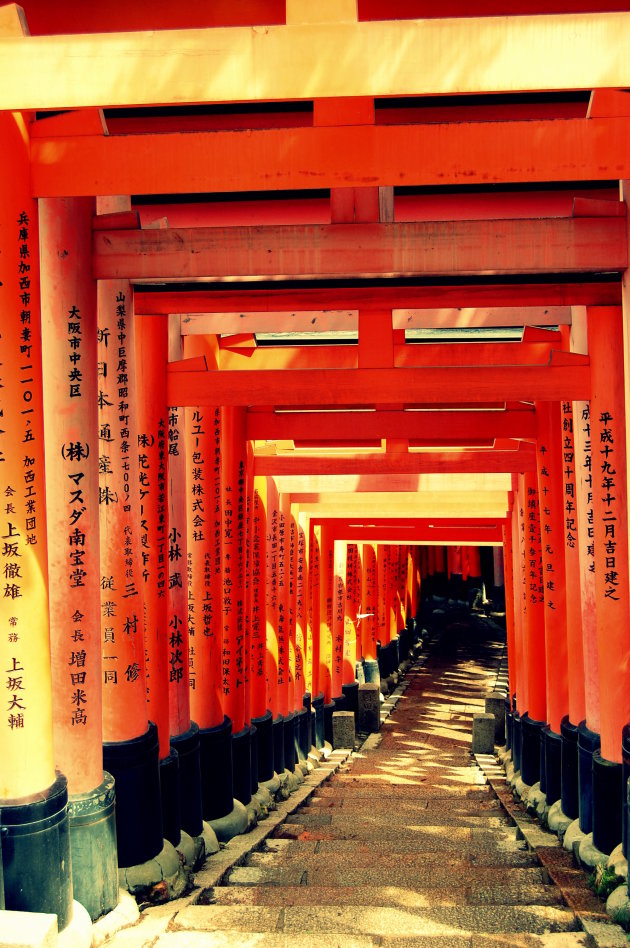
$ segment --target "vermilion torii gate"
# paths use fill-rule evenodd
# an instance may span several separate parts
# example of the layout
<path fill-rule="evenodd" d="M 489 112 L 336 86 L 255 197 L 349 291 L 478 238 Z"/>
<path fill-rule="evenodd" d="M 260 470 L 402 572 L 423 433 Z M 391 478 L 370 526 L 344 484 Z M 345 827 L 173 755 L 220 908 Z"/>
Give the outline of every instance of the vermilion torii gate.
<path fill-rule="evenodd" d="M 433 576 L 479 577 L 478 547 L 503 546 L 513 754 L 524 784 L 539 784 L 558 821 L 608 854 L 626 836 L 622 752 L 630 719 L 627 490 L 628 186 L 630 175 L 630 14 L 587 2 L 560 15 L 531 0 L 508 12 L 482 0 L 463 17 L 457 4 L 369 0 L 258 0 L 164 9 L 144 0 L 99 6 L 32 0 L 0 7 L 0 133 L 4 163 L 0 186 L 0 485 L 3 497 L 0 654 L 6 703 L 0 725 L 0 796 L 6 907 L 57 912 L 61 930 L 71 923 L 73 894 L 95 919 L 117 904 L 119 867 L 126 869 L 186 848 L 243 831 L 280 779 L 296 784 L 311 747 L 330 739 L 332 711 L 356 700 L 357 676 L 377 677 L 377 640 L 386 649 L 409 629 Z M 42 859 L 29 828 L 45 819 L 59 855 Z"/>

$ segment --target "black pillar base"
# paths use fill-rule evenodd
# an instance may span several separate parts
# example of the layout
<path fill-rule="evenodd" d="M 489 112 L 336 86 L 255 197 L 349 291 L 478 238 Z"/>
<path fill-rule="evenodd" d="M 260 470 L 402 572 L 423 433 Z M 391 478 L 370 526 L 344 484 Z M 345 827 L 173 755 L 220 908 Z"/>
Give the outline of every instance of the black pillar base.
<path fill-rule="evenodd" d="M 325 741 L 333 745 L 333 729 L 332 718 L 337 704 L 333 698 L 329 703 L 325 704 L 323 708 L 324 714 L 324 727 Z"/>
<path fill-rule="evenodd" d="M 581 831 L 588 835 L 593 829 L 593 786 L 592 765 L 593 753 L 600 748 L 600 736 L 588 728 L 583 720 L 578 726 L 578 776 L 579 798 L 579 824 Z"/>
<path fill-rule="evenodd" d="M 512 713 L 513 726 L 512 727 L 512 751 L 514 767 L 515 771 L 521 772 L 521 747 L 522 743 L 521 738 L 521 719 L 519 713 L 515 708 Z"/>
<path fill-rule="evenodd" d="M 541 730 L 545 726 L 545 722 L 533 719 L 526 713 L 521 718 L 521 777 L 526 785 L 531 786 L 539 782 L 540 778 L 540 740 Z"/>
<path fill-rule="evenodd" d="M 192 837 L 201 835 L 203 828 L 199 729 L 196 723 L 191 721 L 190 728 L 182 734 L 171 737 L 171 746 L 177 751 L 179 762 L 180 807 L 180 821 L 181 829 Z"/>
<path fill-rule="evenodd" d="M 258 767 L 258 732 L 255 726 L 251 723 L 250 728 L 250 793 L 252 797 L 259 790 Z"/>
<path fill-rule="evenodd" d="M 345 709 L 354 712 L 356 716 L 358 712 L 358 704 L 359 682 L 353 682 L 351 683 L 342 685 L 342 691 L 345 698 Z"/>
<path fill-rule="evenodd" d="M 67 805 L 68 801 L 66 777 L 58 773 L 54 783 L 42 792 L 19 800 L 4 800 L 0 809 L 0 819 L 2 826 L 2 869 L 6 910 L 57 914 L 60 932 L 71 922 L 73 894 Z"/>
<path fill-rule="evenodd" d="M 506 745 L 506 750 L 511 751 L 513 742 L 512 735 L 513 721 L 510 696 L 506 694 L 505 701 L 505 723 Z"/>
<path fill-rule="evenodd" d="M 365 683 L 375 683 L 380 685 L 380 669 L 378 660 L 365 659 L 363 663 L 364 673 L 364 679 Z"/>
<path fill-rule="evenodd" d="M 282 774 L 285 768 L 284 751 L 284 716 L 278 715 L 273 721 L 272 729 L 273 733 L 273 742 L 274 768 L 277 774 Z"/>
<path fill-rule="evenodd" d="M 158 737 L 156 725 L 150 721 L 147 731 L 139 737 L 120 742 L 107 742 L 103 744 L 103 768 L 114 777 L 116 789 L 116 824 L 119 868 L 124 868 L 141 864 L 156 856 L 163 847 L 163 833 L 160 788 Z"/>
<path fill-rule="evenodd" d="M 561 789 L 562 811 L 568 818 L 575 819 L 579 817 L 578 758 L 577 742 L 578 738 L 578 728 L 570 722 L 569 717 L 565 716 L 561 723 L 561 736 L 562 740 L 561 753 Z"/>
<path fill-rule="evenodd" d="M 546 794 L 547 789 L 546 766 L 545 729 L 549 726 L 544 723 L 540 731 L 539 754 L 539 786 L 541 793 Z"/>
<path fill-rule="evenodd" d="M 313 744 L 317 750 L 323 749 L 325 741 L 324 710 L 324 696 L 321 692 L 311 699 L 311 705 L 314 712 L 314 723 Z"/>
<path fill-rule="evenodd" d="M 296 762 L 306 760 L 310 749 L 310 708 L 303 707 L 296 713 L 295 736 L 295 746 Z"/>
<path fill-rule="evenodd" d="M 259 782 L 265 782 L 272 779 L 274 774 L 274 760 L 273 727 L 272 716 L 271 711 L 266 711 L 264 715 L 252 719 L 251 724 L 256 727 L 257 737 L 257 758 L 258 766 L 257 777 Z"/>
<path fill-rule="evenodd" d="M 561 781 L 562 767 L 561 763 L 562 751 L 562 736 L 549 728 L 545 728 L 544 733 L 545 760 L 546 798 L 548 804 L 551 805 L 561 798 Z"/>
<path fill-rule="evenodd" d="M 602 758 L 600 750 L 595 750 L 592 759 L 593 791 L 593 844 L 600 852 L 610 855 L 613 849 L 622 842 L 622 822 L 623 804 L 622 781 L 622 765 Z"/>
<path fill-rule="evenodd" d="M 626 724 L 622 731 L 622 776 L 623 798 L 622 833 L 622 842 L 623 854 L 627 859 L 628 847 L 628 780 L 630 777 L 630 724 Z"/>
<path fill-rule="evenodd" d="M 349 710 L 346 705 L 346 700 L 345 695 L 343 692 L 342 694 L 333 696 L 333 700 L 335 705 L 334 712 L 343 711 Z"/>
<path fill-rule="evenodd" d="M 175 846 L 179 845 L 181 839 L 179 762 L 177 752 L 172 746 L 169 756 L 159 761 L 163 837 Z"/>
<path fill-rule="evenodd" d="M 232 812 L 233 806 L 232 744 L 232 727 L 230 719 L 226 715 L 221 725 L 210 728 L 200 729 L 200 758 L 202 781 L 202 811 L 205 820 L 210 821 L 222 818 Z"/>
<path fill-rule="evenodd" d="M 295 732 L 296 716 L 295 712 L 290 712 L 284 719 L 284 765 L 285 769 L 293 773 L 295 770 L 296 757 L 295 752 Z"/>
<path fill-rule="evenodd" d="M 232 761 L 233 783 L 233 797 L 245 805 L 251 801 L 251 736 L 249 727 L 245 726 L 242 730 L 232 736 Z"/>

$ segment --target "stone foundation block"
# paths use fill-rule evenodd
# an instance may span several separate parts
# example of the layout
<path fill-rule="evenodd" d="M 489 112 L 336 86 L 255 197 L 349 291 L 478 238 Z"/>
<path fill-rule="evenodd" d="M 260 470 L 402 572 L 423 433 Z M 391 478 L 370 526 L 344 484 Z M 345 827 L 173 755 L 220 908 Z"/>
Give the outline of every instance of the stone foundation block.
<path fill-rule="evenodd" d="M 494 750 L 495 719 L 493 714 L 485 713 L 473 715 L 472 738 L 472 750 L 473 754 L 493 754 Z"/>
<path fill-rule="evenodd" d="M 359 731 L 367 733 L 373 733 L 379 731 L 380 727 L 380 711 L 379 688 L 378 683 L 367 683 L 359 685 L 358 696 L 358 725 Z"/>
<path fill-rule="evenodd" d="M 497 745 L 505 745 L 505 697 L 503 693 L 495 691 L 487 695 L 485 699 L 485 712 L 491 714 L 495 717 L 495 724 L 494 743 Z"/>
<path fill-rule="evenodd" d="M 333 745 L 335 749 L 340 748 L 354 748 L 355 734 L 355 717 L 354 712 L 350 711 L 333 712 Z"/>

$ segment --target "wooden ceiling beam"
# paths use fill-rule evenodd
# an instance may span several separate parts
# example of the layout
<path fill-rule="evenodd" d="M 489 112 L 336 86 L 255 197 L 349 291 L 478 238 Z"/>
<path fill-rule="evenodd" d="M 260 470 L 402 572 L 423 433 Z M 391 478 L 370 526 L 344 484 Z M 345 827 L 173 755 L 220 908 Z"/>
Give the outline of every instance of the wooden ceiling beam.
<path fill-rule="evenodd" d="M 509 274 L 578 273 L 625 270 L 628 262 L 626 220 L 619 217 L 444 221 L 381 224 L 285 225 L 258 227 L 215 227 L 93 231 L 93 276 L 97 279 L 129 279 L 135 282 L 249 279 L 313 279 L 389 277 L 432 277 Z"/>

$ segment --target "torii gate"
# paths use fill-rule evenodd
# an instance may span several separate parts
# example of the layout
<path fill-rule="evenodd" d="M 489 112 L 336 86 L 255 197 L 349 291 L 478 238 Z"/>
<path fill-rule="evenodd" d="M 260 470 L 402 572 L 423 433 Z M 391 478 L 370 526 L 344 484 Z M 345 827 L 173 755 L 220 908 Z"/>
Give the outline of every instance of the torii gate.
<path fill-rule="evenodd" d="M 322 2 L 260 0 L 236 23 L 235 4 L 216 4 L 208 27 L 176 29 L 178 12 L 165 13 L 162 28 L 147 34 L 144 3 L 131 31 L 29 36 L 19 7 L 0 7 L 0 131 L 7 166 L 0 187 L 0 297 L 2 308 L 3 599 L 0 645 L 10 699 L 0 738 L 3 762 L 0 796 L 3 824 L 21 827 L 50 814 L 64 822 L 68 777 L 75 868 L 87 849 L 102 862 L 75 873 L 75 890 L 95 918 L 117 899 L 116 854 L 105 830 L 113 819 L 113 787 L 102 769 L 102 736 L 130 833 L 119 833 L 121 864 L 158 854 L 164 836 L 201 834 L 204 816 L 222 821 L 250 796 L 253 722 L 262 759 L 294 765 L 295 676 L 291 682 L 291 606 L 279 621 L 279 587 L 290 584 L 297 543 L 291 516 L 355 523 L 386 507 L 389 523 L 378 542 L 397 541 L 395 522 L 418 519 L 417 531 L 457 529 L 460 541 L 482 541 L 471 515 L 502 526 L 516 751 L 525 773 L 535 777 L 541 732 L 548 752 L 548 796 L 558 792 L 558 750 L 580 745 L 595 763 L 594 806 L 562 784 L 562 806 L 587 830 L 591 812 L 598 845 L 609 847 L 621 822 L 621 730 L 629 720 L 626 470 L 627 363 L 627 209 L 630 154 L 628 12 L 378 21 L 378 0 Z M 62 929 L 72 918 L 69 855 L 39 868 L 34 852 L 17 844 L 6 886 L 9 902 L 31 873 L 28 907 L 56 911 Z M 423 327 L 570 326 L 573 339 L 527 328 L 518 344 L 412 345 L 404 334 Z M 426 203 L 398 188 L 613 181 L 622 185 L 575 196 L 560 189 L 515 195 L 433 194 Z M 179 117 L 142 113 L 143 106 L 243 102 L 295 104 L 250 122 L 218 111 Z M 348 332 L 351 345 L 267 350 L 252 345 L 251 333 Z M 586 90 L 585 100 L 464 104 L 454 96 L 525 91 Z M 269 200 L 248 200 L 249 212 L 186 206 L 185 194 L 265 192 Z M 572 626 L 556 622 L 557 588 L 564 590 L 563 565 L 575 590 Z M 469 478 L 467 491 L 423 489 L 433 475 Z M 259 576 L 270 579 L 243 592 L 246 535 Z M 266 523 L 255 480 L 269 479 L 269 568 L 265 570 Z M 324 197 L 275 200 L 277 189 L 330 190 Z M 128 200 L 99 200 L 131 193 L 150 197 L 154 206 L 132 211 Z M 200 778 L 198 761 L 220 763 L 221 782 Z M 142 759 L 142 779 L 126 789 L 125 767 Z M 52 33 L 50 14 L 32 0 L 33 21 Z M 258 441 L 293 442 L 295 450 L 265 454 Z M 185 601 L 183 548 L 190 554 L 192 602 Z M 566 548 L 565 564 L 541 542 L 541 532 Z M 443 70 L 444 50 L 460 49 L 459 70 Z M 560 489 L 577 500 L 561 526 Z M 63 3 L 51 23 L 77 29 Z M 179 195 L 164 220 L 156 195 Z M 478 492 L 482 478 L 503 477 L 500 489 Z M 45 371 L 40 377 L 39 276 Z M 552 655 L 568 674 L 545 676 Z M 93 9 L 87 28 L 110 28 Z M 212 510 L 200 509 L 200 486 L 212 497 Z M 139 588 L 148 602 L 146 628 L 142 629 Z M 147 806 L 128 809 L 140 786 Z M 607 452 L 597 472 L 592 442 Z M 563 421 L 545 407 L 563 401 Z M 588 309 L 588 341 L 579 330 Z M 80 887 L 96 874 L 102 887 Z M 288 561 L 275 563 L 277 541 Z M 555 56 L 531 55 L 544 44 Z M 415 96 L 440 97 L 428 106 Z"/>

